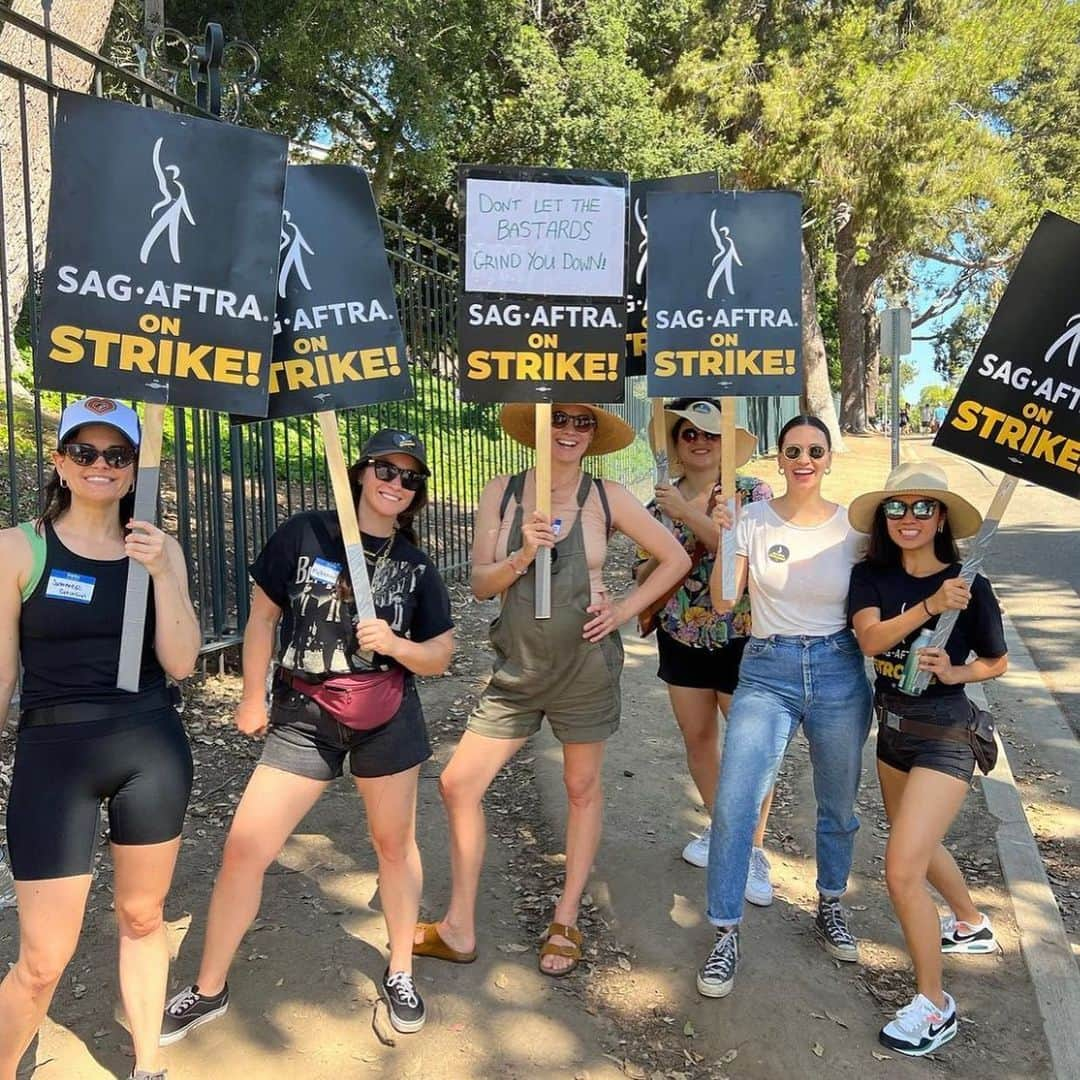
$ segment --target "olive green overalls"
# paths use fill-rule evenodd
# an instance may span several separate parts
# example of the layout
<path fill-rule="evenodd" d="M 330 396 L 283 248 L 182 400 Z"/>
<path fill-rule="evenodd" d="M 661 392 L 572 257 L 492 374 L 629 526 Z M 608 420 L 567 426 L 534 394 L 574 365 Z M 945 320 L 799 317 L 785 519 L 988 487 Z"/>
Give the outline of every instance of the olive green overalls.
<path fill-rule="evenodd" d="M 545 715 L 558 739 L 565 743 L 601 742 L 619 727 L 621 704 L 619 691 L 624 649 L 617 630 L 596 644 L 582 638 L 582 628 L 593 617 L 586 610 L 591 602 L 591 583 L 585 551 L 581 512 L 594 481 L 607 517 L 611 518 L 601 483 L 584 473 L 577 494 L 578 513 L 568 534 L 557 543 L 552 557 L 551 619 L 537 620 L 534 615 L 536 583 L 535 562 L 504 594 L 501 610 L 490 626 L 490 639 L 496 655 L 492 677 L 469 721 L 468 729 L 482 735 L 498 738 L 522 738 L 538 732 Z M 508 539 L 509 552 L 522 546 L 524 472 L 511 477 L 501 506 L 503 518 L 511 498 L 516 504 Z"/>

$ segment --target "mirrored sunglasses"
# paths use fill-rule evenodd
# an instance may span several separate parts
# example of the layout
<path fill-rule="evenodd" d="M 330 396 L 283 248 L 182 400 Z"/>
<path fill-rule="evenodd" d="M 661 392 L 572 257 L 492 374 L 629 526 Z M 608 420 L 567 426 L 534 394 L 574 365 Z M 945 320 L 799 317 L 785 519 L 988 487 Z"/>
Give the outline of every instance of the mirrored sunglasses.
<path fill-rule="evenodd" d="M 109 467 L 119 469 L 129 466 L 136 460 L 137 454 L 136 450 L 129 446 L 111 446 L 101 450 L 91 444 L 71 442 L 60 448 L 60 452 L 66 456 L 78 466 L 87 467 L 94 464 L 99 458 L 103 458 Z"/>
<path fill-rule="evenodd" d="M 408 468 L 402 468 L 391 462 L 378 459 L 369 459 L 367 463 L 373 467 L 376 477 L 383 482 L 392 482 L 395 478 L 399 478 L 403 489 L 413 492 L 419 490 L 424 480 L 424 473 Z"/>
<path fill-rule="evenodd" d="M 680 441 L 689 443 L 693 443 L 701 439 L 707 442 L 712 443 L 720 440 L 721 436 L 718 434 L 687 426 L 681 429 L 679 435 Z"/>
<path fill-rule="evenodd" d="M 932 518 L 940 505 L 938 501 L 933 499 L 918 499 L 909 504 L 905 501 L 900 499 L 887 499 L 881 504 L 884 515 L 889 520 L 902 520 L 910 509 L 914 518 L 918 520 L 926 520 Z"/>
<path fill-rule="evenodd" d="M 596 428 L 598 423 L 596 417 L 591 414 L 569 414 L 561 410 L 553 410 L 552 415 L 552 427 L 556 429 L 563 429 L 570 425 L 577 431 L 587 431 Z"/>
<path fill-rule="evenodd" d="M 793 445 L 785 446 L 782 451 L 785 458 L 794 461 L 801 457 L 805 451 L 812 460 L 820 460 L 825 457 L 828 452 L 828 447 L 818 444 L 814 444 L 805 448 Z"/>

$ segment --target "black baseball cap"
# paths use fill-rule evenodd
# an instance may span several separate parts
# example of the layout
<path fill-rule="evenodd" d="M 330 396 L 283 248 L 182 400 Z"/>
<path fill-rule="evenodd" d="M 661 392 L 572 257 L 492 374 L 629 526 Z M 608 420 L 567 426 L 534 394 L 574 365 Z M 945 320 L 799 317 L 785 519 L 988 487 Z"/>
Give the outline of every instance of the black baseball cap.
<path fill-rule="evenodd" d="M 419 464 L 424 475 L 431 475 L 427 464 L 424 444 L 417 436 L 405 431 L 394 429 L 382 429 L 370 437 L 361 449 L 360 460 L 385 457 L 395 454 L 405 454 L 414 458 Z"/>

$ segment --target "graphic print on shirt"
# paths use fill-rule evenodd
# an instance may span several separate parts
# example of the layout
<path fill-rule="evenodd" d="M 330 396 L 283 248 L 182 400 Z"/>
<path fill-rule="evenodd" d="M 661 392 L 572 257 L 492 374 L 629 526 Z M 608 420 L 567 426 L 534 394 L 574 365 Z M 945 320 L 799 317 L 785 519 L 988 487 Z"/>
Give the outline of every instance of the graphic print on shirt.
<path fill-rule="evenodd" d="M 345 674 L 357 671 L 371 671 L 373 665 L 362 658 L 353 647 L 346 656 L 346 647 L 355 645 L 353 626 L 356 614 L 353 602 L 341 600 L 339 586 L 341 565 L 330 560 L 302 555 L 298 559 L 295 579 L 289 588 L 288 594 L 294 620 L 292 633 L 282 655 L 281 664 L 286 669 L 303 671 L 313 675 Z M 379 617 L 384 619 L 396 633 L 403 633 L 407 598 L 416 592 L 427 565 L 395 560 L 380 561 L 372 576 L 371 584 L 373 600 Z"/>

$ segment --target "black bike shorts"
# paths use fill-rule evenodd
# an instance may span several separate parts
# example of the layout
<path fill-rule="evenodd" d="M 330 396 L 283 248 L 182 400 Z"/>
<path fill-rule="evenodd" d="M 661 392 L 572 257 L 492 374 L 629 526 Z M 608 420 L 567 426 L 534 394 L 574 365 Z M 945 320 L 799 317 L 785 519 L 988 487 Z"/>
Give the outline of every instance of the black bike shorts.
<path fill-rule="evenodd" d="M 98 831 L 100 803 L 107 801 L 111 842 L 120 845 L 146 845 L 169 841 L 180 835 L 192 784 L 193 764 L 189 744 L 177 711 L 170 707 L 131 716 L 26 727 L 18 735 L 6 827 L 10 861 L 14 877 L 22 882 L 90 874 Z"/>

